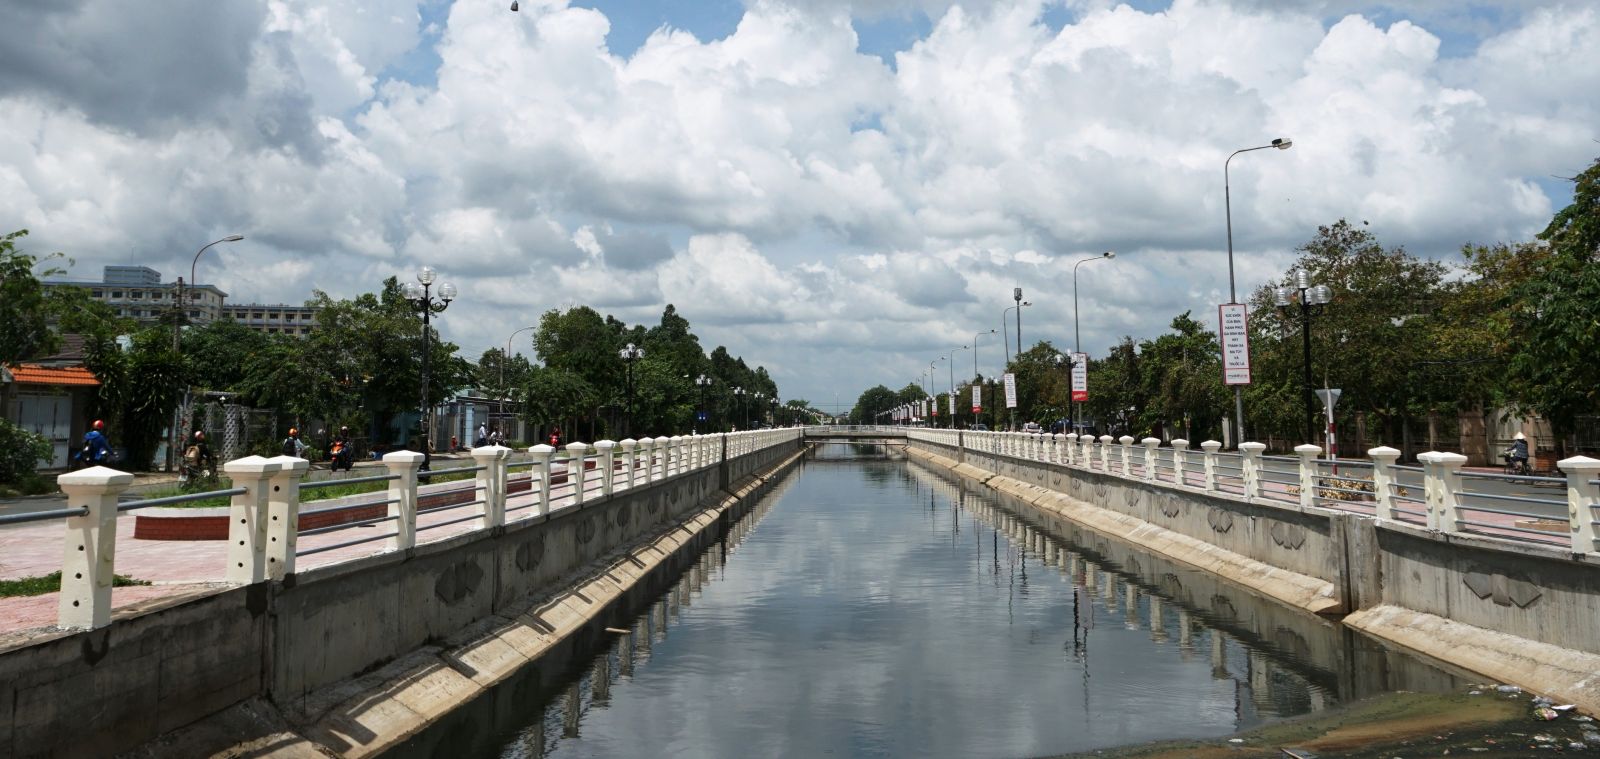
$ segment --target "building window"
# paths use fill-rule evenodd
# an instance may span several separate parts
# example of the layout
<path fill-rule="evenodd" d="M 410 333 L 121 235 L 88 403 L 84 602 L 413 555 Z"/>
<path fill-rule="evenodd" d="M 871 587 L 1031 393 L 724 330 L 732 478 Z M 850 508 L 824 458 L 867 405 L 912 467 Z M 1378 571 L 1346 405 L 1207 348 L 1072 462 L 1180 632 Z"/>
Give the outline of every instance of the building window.
<path fill-rule="evenodd" d="M 100 298 L 104 297 L 103 290 L 96 289 L 91 291 L 91 296 L 95 298 Z"/>
<path fill-rule="evenodd" d="M 120 299 L 124 296 L 122 291 L 111 291 L 110 297 L 116 299 Z"/>
<path fill-rule="evenodd" d="M 200 314 L 199 310 L 190 310 L 189 313 L 190 318 L 199 318 Z"/>

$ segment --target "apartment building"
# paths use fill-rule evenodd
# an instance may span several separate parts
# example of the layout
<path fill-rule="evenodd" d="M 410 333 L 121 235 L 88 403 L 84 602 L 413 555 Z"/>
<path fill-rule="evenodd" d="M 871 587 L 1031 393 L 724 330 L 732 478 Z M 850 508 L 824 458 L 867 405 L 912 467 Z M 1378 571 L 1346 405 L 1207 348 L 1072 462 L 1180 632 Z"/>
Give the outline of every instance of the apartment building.
<path fill-rule="evenodd" d="M 104 267 L 102 282 L 48 281 L 45 286 L 74 286 L 86 290 L 92 298 L 108 305 L 120 316 L 131 318 L 142 324 L 155 324 L 180 301 L 178 282 L 163 283 L 159 272 L 145 266 L 114 265 Z M 183 283 L 182 296 L 191 324 L 202 325 L 226 317 L 264 333 L 303 336 L 316 326 L 316 308 L 279 304 L 226 304 L 227 294 L 213 285 Z"/>

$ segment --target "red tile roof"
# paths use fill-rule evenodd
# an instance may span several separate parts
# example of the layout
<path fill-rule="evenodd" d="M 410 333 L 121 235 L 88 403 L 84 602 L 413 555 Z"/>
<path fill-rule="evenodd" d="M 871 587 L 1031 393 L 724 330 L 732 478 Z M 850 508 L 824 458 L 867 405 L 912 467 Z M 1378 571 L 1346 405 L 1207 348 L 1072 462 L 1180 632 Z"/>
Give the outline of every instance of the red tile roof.
<path fill-rule="evenodd" d="M 85 367 L 46 367 L 35 364 L 20 364 L 6 367 L 12 376 L 16 384 L 62 386 L 98 386 L 101 382 Z"/>

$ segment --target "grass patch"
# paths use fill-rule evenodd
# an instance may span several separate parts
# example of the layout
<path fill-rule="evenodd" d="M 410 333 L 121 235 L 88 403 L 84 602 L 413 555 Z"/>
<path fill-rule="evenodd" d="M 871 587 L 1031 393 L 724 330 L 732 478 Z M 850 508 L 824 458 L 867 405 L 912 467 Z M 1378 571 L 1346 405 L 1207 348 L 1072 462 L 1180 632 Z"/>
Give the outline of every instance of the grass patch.
<path fill-rule="evenodd" d="M 10 580 L 0 580 L 0 598 L 35 596 L 59 591 L 61 586 L 61 572 L 57 571 L 47 575 Z M 113 575 L 113 587 L 140 586 L 149 586 L 150 582 L 136 579 L 123 575 Z"/>

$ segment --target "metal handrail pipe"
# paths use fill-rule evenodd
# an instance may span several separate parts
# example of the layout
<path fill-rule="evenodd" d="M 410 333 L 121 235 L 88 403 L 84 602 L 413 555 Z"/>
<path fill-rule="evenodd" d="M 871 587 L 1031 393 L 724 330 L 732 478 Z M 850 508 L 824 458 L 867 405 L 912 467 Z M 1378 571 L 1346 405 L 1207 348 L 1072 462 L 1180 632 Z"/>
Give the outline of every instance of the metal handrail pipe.
<path fill-rule="evenodd" d="M 396 475 L 384 474 L 359 477 L 323 480 L 314 482 L 301 482 L 298 487 L 301 492 L 338 485 L 353 484 L 372 482 L 384 482 L 397 479 Z"/>
<path fill-rule="evenodd" d="M 128 511 L 143 508 L 199 501 L 212 498 L 244 494 L 248 492 L 248 488 L 234 488 L 230 489 L 189 494 L 184 494 L 151 499 L 124 502 L 117 505 L 117 512 Z"/>
<path fill-rule="evenodd" d="M 438 470 L 422 471 L 417 473 L 418 479 L 423 479 L 452 474 L 471 473 L 486 470 L 486 466 L 480 465 L 476 466 L 472 466 Z"/>
<path fill-rule="evenodd" d="M 1500 501 L 1522 503 L 1532 503 L 1551 506 L 1565 510 L 1567 506 L 1566 500 L 1557 501 L 1552 499 L 1546 499 L 1522 496 L 1496 494 L 1473 491 L 1461 491 L 1458 495 L 1462 497 L 1480 498 Z"/>
<path fill-rule="evenodd" d="M 296 552 L 297 558 L 365 543 L 391 539 L 398 536 L 398 532 L 366 537 L 342 543 L 334 544 Z"/>
<path fill-rule="evenodd" d="M 464 522 L 483 518 L 478 514 L 474 514 L 428 525 L 419 525 L 416 530 L 420 532 L 425 530 L 448 526 Z"/>
<path fill-rule="evenodd" d="M 88 507 L 80 507 L 6 515 L 0 515 L 0 525 L 25 523 L 69 518 L 88 515 L 89 511 Z"/>
<path fill-rule="evenodd" d="M 433 507 L 426 509 L 417 510 L 417 516 L 451 510 L 464 507 L 480 505 L 484 504 L 484 500 L 480 499 L 474 501 Z"/>
<path fill-rule="evenodd" d="M 1526 517 L 1536 519 L 1549 519 L 1553 516 L 1549 514 L 1540 514 L 1481 506 L 1461 505 L 1457 507 L 1457 511 L 1465 511 L 1487 513 L 1519 517 Z"/>
<path fill-rule="evenodd" d="M 371 525 L 398 519 L 398 515 L 389 515 L 362 520 L 359 520 L 300 531 L 298 535 L 303 537 L 329 533 L 351 528 Z"/>
<path fill-rule="evenodd" d="M 1468 525 L 1495 530 L 1504 530 L 1543 536 L 1551 539 L 1544 541 L 1529 541 L 1532 542 L 1543 542 L 1562 543 L 1566 542 L 1566 535 L 1528 528 L 1523 528 L 1507 525 L 1500 525 L 1457 518 L 1455 522 L 1459 525 Z M 1490 536 L 1511 539 L 1510 536 L 1490 534 Z M 1479 534 L 1488 534 L 1483 532 L 1473 531 Z"/>
<path fill-rule="evenodd" d="M 298 516 L 302 517 L 319 514 L 334 513 L 362 508 L 388 505 L 398 503 L 400 499 L 383 499 L 385 500 L 358 503 L 354 504 L 336 506 L 320 509 L 302 511 L 298 512 Z"/>

